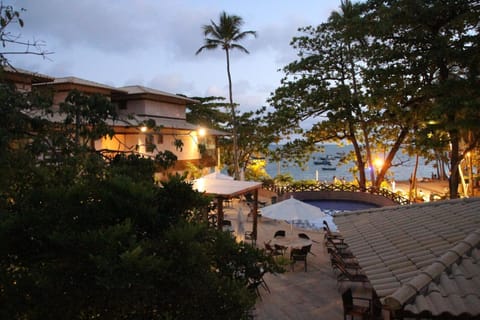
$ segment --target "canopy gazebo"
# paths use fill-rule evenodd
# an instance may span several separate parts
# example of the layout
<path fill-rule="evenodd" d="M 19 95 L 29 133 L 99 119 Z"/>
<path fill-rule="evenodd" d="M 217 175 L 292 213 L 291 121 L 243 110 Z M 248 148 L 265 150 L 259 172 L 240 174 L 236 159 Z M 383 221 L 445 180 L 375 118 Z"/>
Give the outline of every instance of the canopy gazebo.
<path fill-rule="evenodd" d="M 262 186 L 262 182 L 244 181 L 221 179 L 210 179 L 200 178 L 193 181 L 193 189 L 215 197 L 217 201 L 218 228 L 222 228 L 222 224 L 224 215 L 223 208 L 223 201 L 230 198 L 250 192 L 253 194 L 253 226 L 252 233 L 255 239 L 257 238 L 257 222 L 258 200 L 258 191 Z"/>

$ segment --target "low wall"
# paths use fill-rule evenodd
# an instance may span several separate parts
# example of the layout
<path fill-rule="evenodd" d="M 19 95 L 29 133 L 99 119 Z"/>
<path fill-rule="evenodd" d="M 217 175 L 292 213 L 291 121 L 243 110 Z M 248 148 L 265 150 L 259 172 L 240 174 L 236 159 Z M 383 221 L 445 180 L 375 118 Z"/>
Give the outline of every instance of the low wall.
<path fill-rule="evenodd" d="M 390 206 L 398 205 L 399 204 L 383 196 L 364 192 L 335 191 L 301 191 L 299 192 L 288 192 L 282 195 L 280 199 L 286 199 L 293 195 L 295 199 L 302 200 L 327 200 L 352 201 L 368 203 L 373 204 L 379 207 Z"/>

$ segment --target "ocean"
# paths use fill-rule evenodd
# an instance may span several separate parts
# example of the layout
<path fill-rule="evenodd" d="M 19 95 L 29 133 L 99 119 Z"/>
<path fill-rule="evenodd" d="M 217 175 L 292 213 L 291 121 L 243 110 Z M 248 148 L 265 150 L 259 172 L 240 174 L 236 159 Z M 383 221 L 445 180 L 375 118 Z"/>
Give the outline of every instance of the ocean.
<path fill-rule="evenodd" d="M 327 156 L 333 157 L 340 153 L 347 153 L 354 149 L 352 146 L 345 146 L 341 147 L 333 144 L 324 145 L 324 152 L 313 153 L 303 169 L 292 162 L 281 161 L 280 163 L 274 162 L 267 163 L 266 168 L 267 173 L 273 178 L 279 174 L 284 174 L 288 173 L 292 175 L 295 180 L 316 180 L 324 182 L 332 182 L 334 178 L 349 182 L 354 180 L 354 176 L 349 170 L 354 167 L 354 163 L 341 164 L 338 159 L 330 160 L 332 166 L 320 165 L 315 164 L 314 161 Z M 388 178 L 398 181 L 408 181 L 413 172 L 415 164 L 415 157 L 410 157 L 399 152 L 392 163 L 402 163 L 401 165 L 390 168 Z M 416 176 L 418 180 L 424 177 L 431 178 L 433 173 L 436 173 L 436 170 L 431 163 L 427 164 L 424 158 L 420 158 Z M 335 170 L 322 170 L 323 167 L 335 168 Z M 378 157 L 383 158 L 383 155 L 377 155 Z M 367 179 L 369 179 L 369 175 L 367 171 Z"/>

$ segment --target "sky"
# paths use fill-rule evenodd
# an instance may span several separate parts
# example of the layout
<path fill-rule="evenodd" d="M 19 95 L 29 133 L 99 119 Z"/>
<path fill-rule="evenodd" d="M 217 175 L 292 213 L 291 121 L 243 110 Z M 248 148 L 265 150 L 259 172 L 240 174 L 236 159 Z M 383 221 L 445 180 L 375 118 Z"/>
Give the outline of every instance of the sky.
<path fill-rule="evenodd" d="M 3 4 L 26 9 L 21 15 L 26 25 L 22 28 L 12 27 L 9 31 L 20 35 L 22 41 L 43 41 L 45 51 L 52 52 L 46 58 L 30 55 L 7 56 L 13 66 L 56 77 L 73 76 L 117 87 L 129 85 L 140 85 L 175 94 L 183 94 L 191 97 L 220 96 L 228 98 L 228 85 L 225 54 L 223 50 L 205 50 L 196 56 L 196 51 L 204 44 L 203 25 L 218 21 L 221 12 L 239 16 L 245 21 L 241 31 L 257 31 L 257 37 L 248 37 L 240 43 L 250 54 L 233 50 L 231 56 L 231 68 L 234 101 L 239 104 L 241 112 L 254 110 L 267 105 L 268 96 L 279 86 L 283 73 L 279 70 L 296 59 L 296 52 L 290 45 L 291 39 L 299 34 L 297 29 L 304 26 L 321 24 L 327 20 L 331 12 L 339 9 L 341 0 L 141 0 L 3 0 Z"/>

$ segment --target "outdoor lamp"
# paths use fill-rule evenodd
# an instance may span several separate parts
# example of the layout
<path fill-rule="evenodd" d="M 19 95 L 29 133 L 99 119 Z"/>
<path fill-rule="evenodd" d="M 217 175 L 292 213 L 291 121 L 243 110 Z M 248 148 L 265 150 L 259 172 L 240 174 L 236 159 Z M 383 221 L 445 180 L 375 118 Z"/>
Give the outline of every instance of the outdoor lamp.
<path fill-rule="evenodd" d="M 374 165 L 378 172 L 383 166 L 384 162 L 384 160 L 380 158 L 376 158 L 374 161 Z"/>

